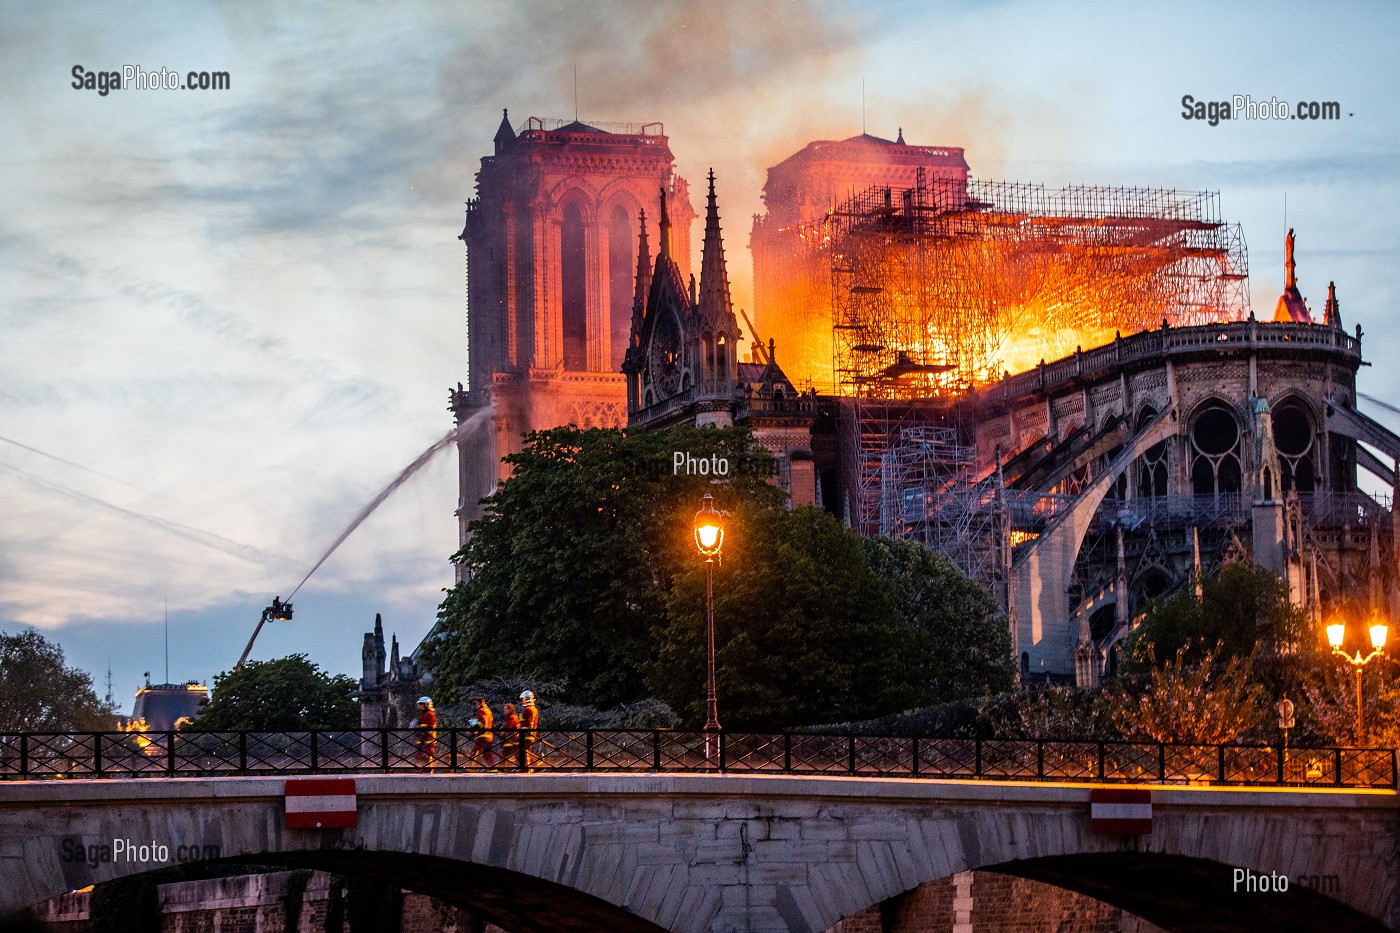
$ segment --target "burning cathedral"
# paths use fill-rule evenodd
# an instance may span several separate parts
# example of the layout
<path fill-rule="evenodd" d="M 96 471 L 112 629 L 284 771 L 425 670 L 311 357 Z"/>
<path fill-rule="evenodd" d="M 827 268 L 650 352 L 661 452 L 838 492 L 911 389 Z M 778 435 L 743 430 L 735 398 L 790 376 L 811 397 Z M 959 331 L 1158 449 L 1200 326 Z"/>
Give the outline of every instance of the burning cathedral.
<path fill-rule="evenodd" d="M 1118 647 L 1148 600 L 1191 587 L 1225 562 L 1249 560 L 1281 574 L 1295 603 L 1318 618 L 1341 593 L 1360 594 L 1377 611 L 1400 609 L 1400 549 L 1393 503 L 1359 490 L 1358 470 L 1394 488 L 1400 439 L 1358 410 L 1355 377 L 1362 360 L 1360 328 L 1345 330 L 1332 284 L 1319 313 L 1302 296 L 1290 230 L 1281 295 L 1271 319 L 1256 319 L 1249 302 L 1247 257 L 1240 229 L 1221 218 L 1218 195 L 1162 189 L 1045 186 L 972 179 L 963 150 L 867 136 L 812 142 L 767 172 L 764 215 L 754 216 L 750 238 L 755 287 L 753 315 L 732 307 L 715 177 L 708 178 L 699 277 L 690 274 L 690 226 L 697 216 L 661 125 L 610 126 L 529 118 L 518 133 L 504 115 L 465 212 L 469 373 L 450 398 L 458 423 L 489 409 L 488 427 L 459 439 L 462 536 L 526 431 L 560 425 L 652 427 L 678 423 L 747 425 L 775 455 L 790 502 L 827 508 L 859 534 L 912 538 L 946 555 L 992 591 L 1006 612 L 1022 680 L 1092 684 L 1114 671 Z"/>

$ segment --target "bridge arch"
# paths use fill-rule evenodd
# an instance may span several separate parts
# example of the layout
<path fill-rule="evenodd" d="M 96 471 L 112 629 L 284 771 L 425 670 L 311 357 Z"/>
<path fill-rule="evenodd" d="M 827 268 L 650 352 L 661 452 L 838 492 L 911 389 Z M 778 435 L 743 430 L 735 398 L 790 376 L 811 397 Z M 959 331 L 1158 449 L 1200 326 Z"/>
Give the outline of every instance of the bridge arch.
<path fill-rule="evenodd" d="M 1152 852 L 1121 853 L 1089 853 L 1033 858 L 983 869 L 1053 885 L 1103 901 L 1169 930 L 1378 931 L 1389 928 L 1345 904 L 1322 895 L 1299 878 L 1289 878 L 1286 892 L 1263 891 L 1257 881 L 1252 892 L 1248 881 L 1236 879 L 1235 866 L 1190 856 Z"/>
<path fill-rule="evenodd" d="M 616 931 L 620 933 L 665 933 L 664 929 L 619 906 L 570 886 L 491 865 L 415 853 L 359 849 L 339 850 L 334 849 L 293 852 L 271 852 L 243 857 L 230 862 L 318 870 L 383 882 L 435 898 L 451 906 L 462 908 L 514 933 L 544 933 L 581 931 Z"/>
<path fill-rule="evenodd" d="M 769 775 L 538 774 L 360 775 L 357 828 L 346 830 L 287 830 L 278 777 L 0 782 L 0 914 L 90 883 L 149 870 L 149 866 L 75 866 L 62 860 L 64 839 L 95 841 L 117 836 L 218 846 L 221 859 L 324 869 L 400 882 L 530 933 L 529 918 L 500 913 L 535 891 L 568 908 L 569 918 L 551 919 L 553 930 L 821 933 L 842 919 L 934 880 L 971 870 L 997 871 L 1054 883 L 1183 930 L 1183 909 L 1203 922 L 1256 906 L 1210 893 L 1228 886 L 1234 869 L 1343 878 L 1342 890 L 1332 899 L 1300 889 L 1270 896 L 1263 907 L 1282 912 L 1276 930 L 1290 930 L 1288 918 L 1324 917 L 1326 930 L 1382 929 L 1397 920 L 1395 792 L 1155 787 L 1151 835 L 1121 838 L 1091 833 L 1087 785 Z"/>

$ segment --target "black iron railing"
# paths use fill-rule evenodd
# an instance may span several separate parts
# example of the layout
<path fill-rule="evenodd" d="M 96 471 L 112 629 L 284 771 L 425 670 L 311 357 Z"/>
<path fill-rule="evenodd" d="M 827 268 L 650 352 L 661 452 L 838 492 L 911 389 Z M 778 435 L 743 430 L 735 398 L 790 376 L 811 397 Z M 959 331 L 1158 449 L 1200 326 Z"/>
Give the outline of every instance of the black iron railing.
<path fill-rule="evenodd" d="M 470 730 L 442 729 L 428 746 L 411 729 L 275 732 L 32 733 L 0 735 L 0 779 L 175 777 L 336 773 L 532 771 L 539 772 L 650 772 L 811 775 L 1065 782 L 1135 782 L 1245 786 L 1396 788 L 1396 752 L 1385 748 L 1284 748 L 1277 746 L 1213 745 L 804 734 L 707 733 L 664 730 L 540 731 L 532 743 L 524 732 L 496 730 L 493 743 L 482 743 Z"/>

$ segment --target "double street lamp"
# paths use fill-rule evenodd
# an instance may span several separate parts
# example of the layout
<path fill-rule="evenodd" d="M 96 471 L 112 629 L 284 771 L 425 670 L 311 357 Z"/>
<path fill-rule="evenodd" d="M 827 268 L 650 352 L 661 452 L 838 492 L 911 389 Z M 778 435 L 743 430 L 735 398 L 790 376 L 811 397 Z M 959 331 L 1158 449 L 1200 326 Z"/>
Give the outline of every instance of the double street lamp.
<path fill-rule="evenodd" d="M 714 617 L 713 569 L 716 559 L 720 557 L 724 534 L 723 516 L 714 506 L 713 497 L 707 493 L 702 500 L 702 507 L 694 517 L 694 540 L 699 551 L 706 559 L 706 622 L 708 657 L 707 702 L 707 719 L 704 727 L 705 733 L 717 733 L 721 728 L 717 716 Z M 707 758 L 712 757 L 710 736 L 706 738 Z"/>
<path fill-rule="evenodd" d="M 1373 650 L 1363 658 L 1360 649 L 1353 656 L 1341 648 L 1345 640 L 1346 630 L 1345 624 L 1341 622 L 1334 623 L 1326 627 L 1327 637 L 1333 653 L 1345 659 L 1354 668 L 1356 691 L 1356 739 L 1358 746 L 1364 742 L 1362 692 L 1362 668 L 1369 662 L 1382 654 L 1388 635 L 1388 626 L 1376 620 L 1369 627 L 1369 634 Z"/>

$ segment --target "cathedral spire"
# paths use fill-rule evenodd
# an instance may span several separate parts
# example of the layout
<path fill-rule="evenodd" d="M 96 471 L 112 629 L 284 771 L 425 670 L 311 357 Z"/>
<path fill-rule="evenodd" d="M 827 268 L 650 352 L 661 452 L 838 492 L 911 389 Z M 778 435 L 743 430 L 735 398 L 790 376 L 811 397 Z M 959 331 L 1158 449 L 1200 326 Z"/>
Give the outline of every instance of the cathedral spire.
<path fill-rule="evenodd" d="M 1293 289 L 1297 288 L 1296 273 L 1296 263 L 1294 254 L 1295 244 L 1294 230 L 1290 228 L 1287 234 L 1285 243 L 1286 289 Z"/>
<path fill-rule="evenodd" d="M 665 186 L 660 188 L 659 247 L 658 257 L 670 258 L 671 252 L 671 229 L 669 216 L 667 208 L 667 200 Z"/>
<path fill-rule="evenodd" d="M 1335 282 L 1329 282 L 1328 292 L 1324 312 L 1323 324 L 1342 330 L 1343 326 L 1341 321 L 1338 302 L 1335 293 Z"/>
<path fill-rule="evenodd" d="M 732 308 L 718 212 L 714 173 L 711 168 L 708 176 L 709 184 L 707 199 L 706 222 L 702 253 L 699 306 L 702 316 L 711 320 L 732 314 Z"/>
<path fill-rule="evenodd" d="M 645 308 L 650 289 L 652 268 L 647 231 L 645 210 L 639 211 L 639 240 L 636 270 L 632 322 L 632 333 L 635 339 L 639 337 Z"/>

